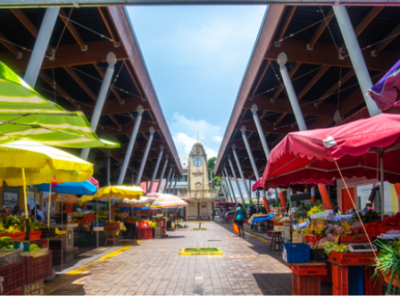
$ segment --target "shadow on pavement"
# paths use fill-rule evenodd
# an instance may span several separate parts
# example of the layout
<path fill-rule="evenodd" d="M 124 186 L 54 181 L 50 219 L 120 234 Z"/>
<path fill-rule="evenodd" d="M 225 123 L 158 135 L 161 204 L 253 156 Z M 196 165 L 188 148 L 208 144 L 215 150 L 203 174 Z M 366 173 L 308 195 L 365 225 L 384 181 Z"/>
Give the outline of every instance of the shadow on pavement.
<path fill-rule="evenodd" d="M 253 276 L 256 281 L 259 288 L 262 291 L 263 295 L 292 295 L 292 273 L 253 273 Z"/>

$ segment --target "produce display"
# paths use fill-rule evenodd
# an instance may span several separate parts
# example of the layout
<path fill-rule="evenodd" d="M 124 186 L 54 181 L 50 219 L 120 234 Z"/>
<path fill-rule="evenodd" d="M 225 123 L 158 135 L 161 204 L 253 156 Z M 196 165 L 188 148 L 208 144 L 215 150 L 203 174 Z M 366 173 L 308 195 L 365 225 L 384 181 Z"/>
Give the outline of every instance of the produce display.
<path fill-rule="evenodd" d="M 9 216 L 7 215 L 2 218 L 0 222 L 0 233 L 12 234 L 21 232 L 20 228 L 21 226 L 25 226 L 25 221 L 23 217 L 19 216 Z"/>
<path fill-rule="evenodd" d="M 311 208 L 307 213 L 308 217 L 309 216 L 320 213 L 325 211 L 325 209 L 323 209 L 322 210 L 321 205 L 317 205 L 312 207 Z"/>
<path fill-rule="evenodd" d="M 9 237 L 1 237 L 0 240 L 0 249 L 13 249 L 13 240 Z"/>
<path fill-rule="evenodd" d="M 83 216 L 83 218 L 76 222 L 80 225 L 91 225 L 92 222 L 96 222 L 96 214 L 89 214 L 85 215 L 81 215 Z M 104 212 L 99 210 L 98 212 L 98 216 L 97 218 L 98 222 L 102 222 L 107 220 L 108 218 L 105 214 Z"/>
<path fill-rule="evenodd" d="M 31 244 L 29 248 L 29 252 L 37 252 L 43 250 L 40 248 L 35 244 Z"/>
<path fill-rule="evenodd" d="M 322 236 L 326 236 L 326 232 L 328 228 L 327 226 L 321 225 L 317 225 L 311 224 L 310 226 L 303 231 L 303 233 L 309 235 Z"/>

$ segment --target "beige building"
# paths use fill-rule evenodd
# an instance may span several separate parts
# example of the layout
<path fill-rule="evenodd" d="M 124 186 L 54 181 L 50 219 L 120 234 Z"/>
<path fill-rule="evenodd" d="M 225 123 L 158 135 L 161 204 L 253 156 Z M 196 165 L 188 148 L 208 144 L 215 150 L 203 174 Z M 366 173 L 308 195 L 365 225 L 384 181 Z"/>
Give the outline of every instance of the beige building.
<path fill-rule="evenodd" d="M 194 145 L 189 155 L 188 160 L 187 190 L 178 190 L 178 196 L 190 199 L 190 205 L 185 208 L 185 214 L 186 220 L 214 220 L 214 209 L 215 201 L 218 201 L 218 192 L 215 190 L 210 190 L 208 171 L 207 166 L 207 156 L 203 146 L 200 142 L 194 143 Z"/>

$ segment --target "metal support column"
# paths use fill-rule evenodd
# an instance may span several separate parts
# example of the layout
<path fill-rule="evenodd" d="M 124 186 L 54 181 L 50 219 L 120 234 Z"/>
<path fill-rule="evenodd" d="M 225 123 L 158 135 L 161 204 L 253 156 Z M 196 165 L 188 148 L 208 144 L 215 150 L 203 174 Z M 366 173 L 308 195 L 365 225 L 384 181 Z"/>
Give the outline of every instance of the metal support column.
<path fill-rule="evenodd" d="M 111 186 L 111 182 L 110 177 L 111 179 L 111 167 L 110 163 L 111 157 L 111 152 L 112 151 L 108 150 L 107 155 L 107 185 L 110 186 Z"/>
<path fill-rule="evenodd" d="M 161 174 L 158 184 L 156 192 L 158 193 L 160 189 L 163 178 L 165 173 L 169 158 L 168 154 L 165 158 L 165 161 Z"/>
<path fill-rule="evenodd" d="M 243 207 L 245 211 L 247 210 L 246 207 L 245 202 L 240 186 L 236 175 L 235 172 L 232 162 L 229 156 L 227 158 L 232 172 L 238 189 L 240 197 L 242 201 Z"/>
<path fill-rule="evenodd" d="M 239 172 L 240 175 L 244 183 L 246 193 L 247 193 L 250 205 L 251 206 L 253 206 L 252 198 L 251 197 L 251 193 L 249 189 L 249 188 L 245 182 L 245 178 L 240 164 L 240 160 L 239 159 L 236 151 L 236 147 L 234 143 L 231 147 L 233 152 L 234 156 Z"/>
<path fill-rule="evenodd" d="M 107 58 L 108 66 L 104 77 L 102 83 L 96 103 L 91 119 L 91 126 L 94 132 L 96 131 L 98 123 L 107 95 L 114 71 L 114 66 L 117 61 L 116 55 L 112 52 L 108 52 Z M 89 154 L 90 148 L 82 149 L 81 156 L 82 159 L 87 160 Z"/>
<path fill-rule="evenodd" d="M 122 185 L 124 181 L 127 169 L 128 168 L 132 153 L 133 152 L 134 144 L 136 140 L 139 128 L 141 123 L 142 117 L 144 110 L 142 106 L 138 104 L 137 111 L 138 114 L 136 118 L 135 123 L 130 139 L 127 150 L 125 156 L 122 168 L 121 169 L 118 181 L 118 185 Z"/>
<path fill-rule="evenodd" d="M 237 201 L 236 196 L 234 192 L 232 184 L 225 165 L 224 164 L 224 169 L 226 178 L 228 183 L 231 190 L 231 192 L 233 199 L 236 205 L 237 203 Z"/>
<path fill-rule="evenodd" d="M 285 86 L 286 91 L 288 95 L 295 117 L 297 123 L 300 131 L 307 130 L 307 127 L 302 113 L 300 107 L 297 97 L 295 92 L 289 75 L 287 69 L 285 65 L 287 61 L 287 57 L 285 53 L 281 52 L 278 56 L 277 62 L 280 66 L 280 70 Z M 323 198 L 323 202 L 329 206 L 330 201 L 328 193 L 328 198 Z M 321 197 L 323 194 L 321 192 Z M 319 187 L 321 190 L 320 184 Z"/>
<path fill-rule="evenodd" d="M 49 44 L 50 39 L 57 20 L 60 9 L 60 7 L 51 7 L 47 8 L 43 18 L 37 38 L 25 73 L 24 80 L 32 87 L 34 87 L 43 62 L 44 57 Z"/>
<path fill-rule="evenodd" d="M 163 191 L 163 193 L 166 193 L 168 183 L 170 179 L 171 174 L 173 169 L 173 168 L 172 166 L 169 170 L 168 176 L 167 176 L 165 184 Z"/>
<path fill-rule="evenodd" d="M 269 148 L 267 144 L 265 136 L 257 114 L 258 108 L 256 104 L 253 104 L 251 108 L 252 113 L 255 124 L 257 129 L 262 146 L 267 159 L 268 161 L 270 153 Z"/>
<path fill-rule="evenodd" d="M 159 155 L 158 157 L 154 171 L 151 181 L 149 189 L 151 193 L 152 190 L 152 187 L 154 183 L 155 178 L 157 174 L 162 157 L 164 149 L 164 146 L 162 145 L 161 144 L 160 149 Z"/>
<path fill-rule="evenodd" d="M 228 202 L 234 202 L 234 200 L 229 189 L 228 183 L 223 171 L 222 172 L 223 183 L 225 184 L 225 187 L 224 187 L 227 193 Z M 221 184 L 222 186 L 222 183 Z"/>
<path fill-rule="evenodd" d="M 175 177 L 175 182 L 172 190 L 172 194 L 176 193 L 175 192 L 176 187 L 177 183 L 178 177 Z"/>
<path fill-rule="evenodd" d="M 221 188 L 223 192 L 225 201 L 228 202 L 229 202 L 229 200 L 224 186 L 222 180 L 221 183 Z"/>
<path fill-rule="evenodd" d="M 380 112 L 376 104 L 367 93 L 369 89 L 373 86 L 368 70 L 356 36 L 351 22 L 347 11 L 346 6 L 333 6 L 333 9 L 347 49 L 351 61 L 361 89 L 363 95 L 370 115 L 371 117 L 379 114 Z"/>
<path fill-rule="evenodd" d="M 174 169 L 174 173 L 173 171 L 172 175 L 170 179 L 170 182 L 168 184 L 166 193 L 170 193 L 171 191 L 173 181 L 175 177 L 175 173 L 176 173 Z"/>
<path fill-rule="evenodd" d="M 153 127 L 150 127 L 149 132 L 150 130 L 150 135 L 148 139 L 144 154 L 142 160 L 138 174 L 136 180 L 135 184 L 138 186 L 140 184 L 141 178 L 143 174 L 144 169 L 147 159 L 151 145 L 154 135 L 155 130 L 154 129 Z"/>

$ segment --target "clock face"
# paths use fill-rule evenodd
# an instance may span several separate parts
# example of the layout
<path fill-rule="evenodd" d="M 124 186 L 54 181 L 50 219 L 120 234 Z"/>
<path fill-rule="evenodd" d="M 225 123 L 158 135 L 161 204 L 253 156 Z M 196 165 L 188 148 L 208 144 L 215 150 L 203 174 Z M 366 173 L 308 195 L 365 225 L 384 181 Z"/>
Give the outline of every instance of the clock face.
<path fill-rule="evenodd" d="M 201 166 L 202 162 L 202 159 L 199 157 L 195 157 L 193 161 L 195 166 Z"/>

